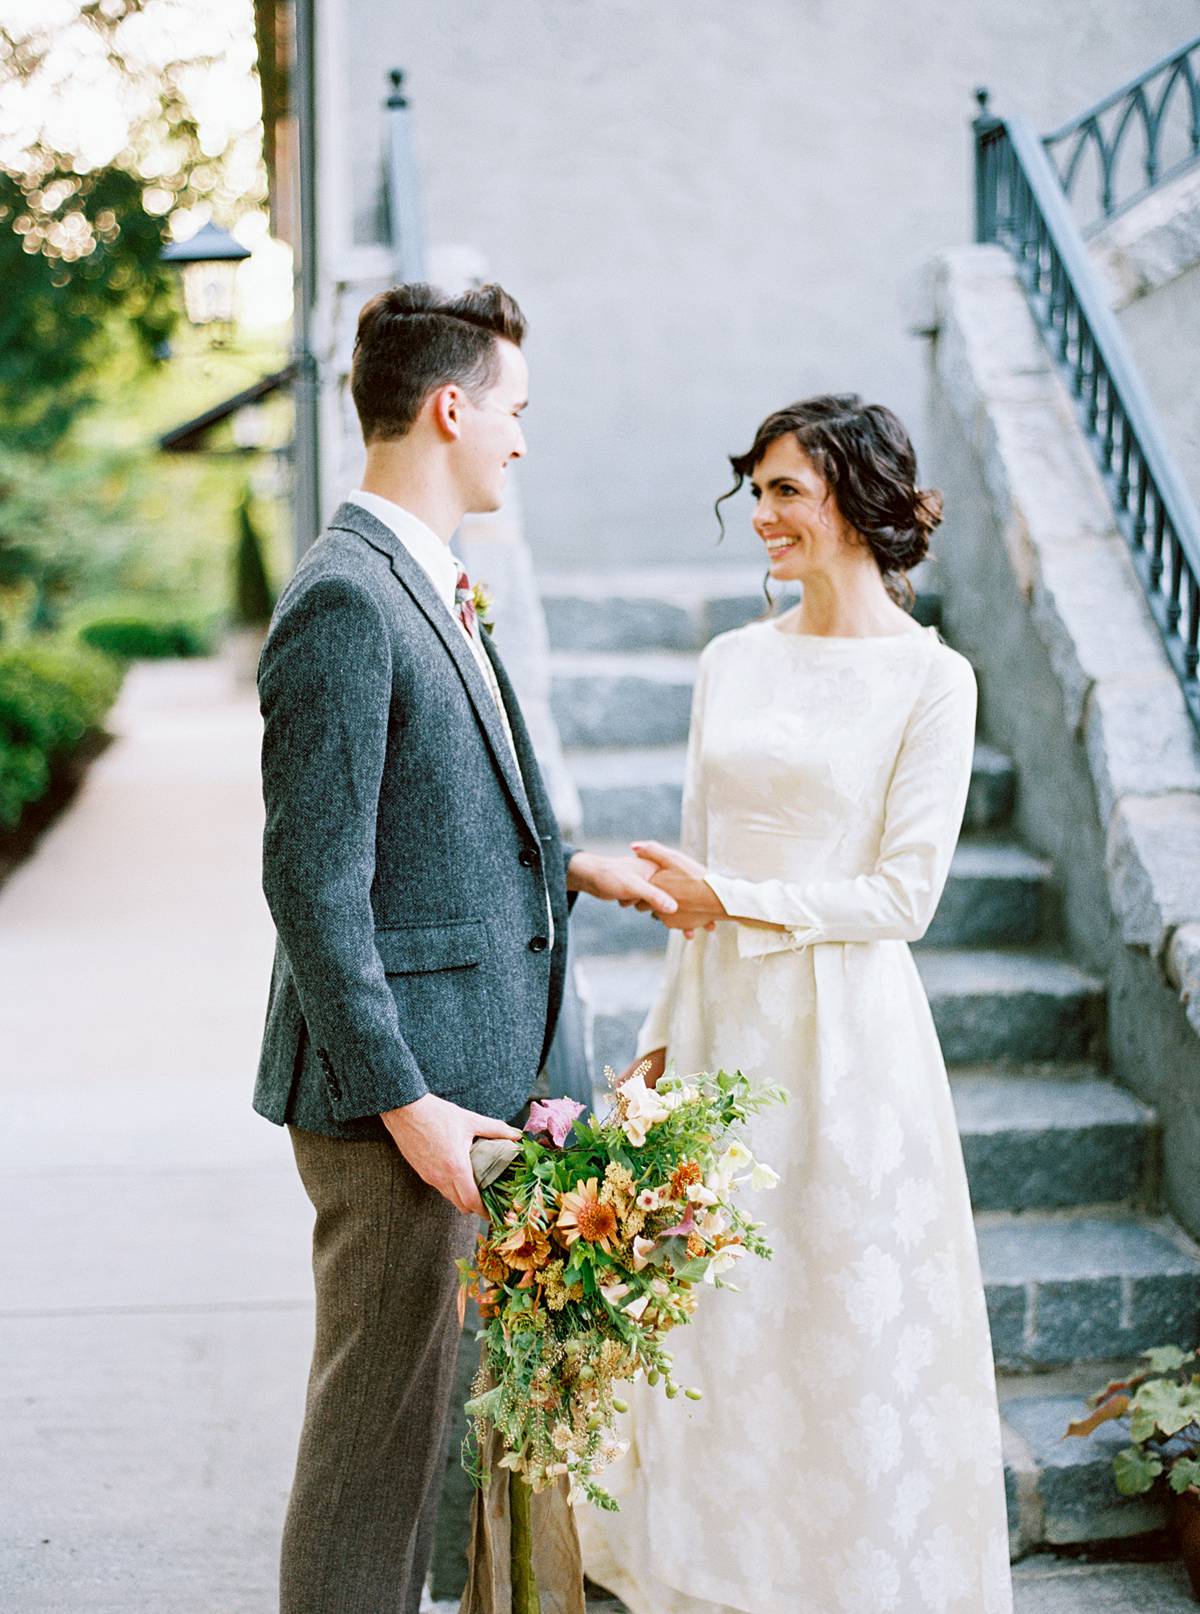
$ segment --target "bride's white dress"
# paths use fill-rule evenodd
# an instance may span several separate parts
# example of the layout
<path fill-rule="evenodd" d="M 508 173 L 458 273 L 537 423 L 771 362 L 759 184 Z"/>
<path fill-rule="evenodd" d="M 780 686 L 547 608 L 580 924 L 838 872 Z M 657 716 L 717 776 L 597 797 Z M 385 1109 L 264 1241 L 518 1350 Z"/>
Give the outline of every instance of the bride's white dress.
<path fill-rule="evenodd" d="M 926 930 L 945 881 L 965 806 L 974 742 L 975 684 L 970 665 L 929 630 L 864 640 L 791 635 L 767 621 L 718 637 L 702 655 L 689 743 L 681 845 L 705 864 L 728 913 L 786 925 L 785 931 L 725 923 L 689 942 L 672 932 L 661 993 L 639 1037 L 638 1052 L 665 1045 L 681 1072 L 727 1067 L 788 1085 L 792 1102 L 755 1120 L 750 1144 L 783 1178 L 775 1192 L 749 1196 L 775 1250 L 773 1262 L 743 1261 L 734 1273 L 741 1293 L 705 1292 L 695 1323 L 671 1335 L 678 1381 L 705 1392 L 699 1404 L 639 1386 L 629 1416 L 630 1453 L 606 1475 L 622 1511 L 577 1510 L 588 1573 L 642 1614 L 1008 1614 L 1012 1606 L 998 1416 L 988 1327 L 960 1142 L 932 1015 L 907 944 Z"/>

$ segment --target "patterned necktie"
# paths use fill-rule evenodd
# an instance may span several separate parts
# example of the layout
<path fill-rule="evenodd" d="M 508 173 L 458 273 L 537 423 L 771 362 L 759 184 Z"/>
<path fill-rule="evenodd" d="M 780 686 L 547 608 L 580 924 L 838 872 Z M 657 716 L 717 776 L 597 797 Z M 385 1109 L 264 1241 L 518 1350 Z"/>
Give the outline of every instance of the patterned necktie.
<path fill-rule="evenodd" d="M 473 639 L 476 635 L 476 612 L 473 589 L 466 570 L 460 566 L 455 591 L 455 601 L 456 613 L 467 632 Z"/>

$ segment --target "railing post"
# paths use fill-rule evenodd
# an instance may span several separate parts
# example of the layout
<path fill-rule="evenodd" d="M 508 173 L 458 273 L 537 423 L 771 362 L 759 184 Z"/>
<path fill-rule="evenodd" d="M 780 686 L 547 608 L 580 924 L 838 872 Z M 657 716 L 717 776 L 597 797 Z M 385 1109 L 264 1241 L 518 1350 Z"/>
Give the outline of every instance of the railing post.
<path fill-rule="evenodd" d="M 403 89 L 404 72 L 394 68 L 389 75 L 393 87 L 386 101 L 388 124 L 388 158 L 387 191 L 390 242 L 393 258 L 393 273 L 397 283 L 419 281 L 425 279 L 423 232 L 421 226 L 420 201 L 409 108 Z"/>
<path fill-rule="evenodd" d="M 991 156 L 989 139 L 1002 125 L 1002 121 L 988 110 L 990 91 L 982 86 L 976 89 L 975 96 L 979 110 L 972 122 L 974 146 L 975 194 L 975 240 L 981 244 L 995 240 L 995 174 Z"/>

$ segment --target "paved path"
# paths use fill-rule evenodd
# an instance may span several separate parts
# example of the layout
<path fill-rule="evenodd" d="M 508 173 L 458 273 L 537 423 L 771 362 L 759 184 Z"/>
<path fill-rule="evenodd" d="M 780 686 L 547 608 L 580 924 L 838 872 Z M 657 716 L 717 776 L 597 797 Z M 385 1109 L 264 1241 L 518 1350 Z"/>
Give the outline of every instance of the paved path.
<path fill-rule="evenodd" d="M 278 1535 L 301 1408 L 311 1328 L 307 1205 L 295 1177 L 285 1135 L 253 1115 L 248 1104 L 270 960 L 271 924 L 258 890 L 258 718 L 252 691 L 237 688 L 221 662 L 136 668 L 113 718 L 118 738 L 93 768 L 76 803 L 0 894 L 0 1544 L 0 1608 L 30 1614 L 271 1614 Z"/>

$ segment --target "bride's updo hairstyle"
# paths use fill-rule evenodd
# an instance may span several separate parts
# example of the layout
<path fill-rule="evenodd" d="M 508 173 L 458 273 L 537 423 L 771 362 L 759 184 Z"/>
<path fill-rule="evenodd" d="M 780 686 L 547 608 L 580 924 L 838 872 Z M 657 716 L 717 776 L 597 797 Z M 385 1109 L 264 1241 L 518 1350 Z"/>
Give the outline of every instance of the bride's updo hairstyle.
<path fill-rule="evenodd" d="M 865 404 L 857 394 L 814 396 L 774 412 L 760 424 L 749 452 L 729 456 L 736 481 L 717 502 L 716 511 L 723 530 L 720 505 L 740 490 L 774 442 L 791 435 L 826 483 L 842 517 L 870 549 L 891 595 L 900 603 L 911 606 L 913 591 L 905 575 L 927 555 L 930 535 L 943 518 L 941 493 L 916 486 L 916 456 L 908 435 L 897 416 L 882 404 Z"/>

